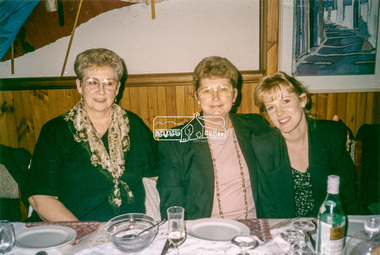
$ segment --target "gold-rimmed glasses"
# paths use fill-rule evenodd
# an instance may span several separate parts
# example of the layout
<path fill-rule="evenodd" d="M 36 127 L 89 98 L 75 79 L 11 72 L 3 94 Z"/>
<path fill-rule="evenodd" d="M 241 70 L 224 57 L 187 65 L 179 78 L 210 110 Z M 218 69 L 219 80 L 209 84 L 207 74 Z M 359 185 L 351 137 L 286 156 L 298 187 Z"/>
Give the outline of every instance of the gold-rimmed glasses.
<path fill-rule="evenodd" d="M 111 91 L 116 91 L 119 84 L 120 83 L 116 80 L 112 78 L 108 78 L 101 81 L 98 79 L 94 77 L 88 77 L 82 81 L 86 89 L 87 88 L 89 90 L 95 90 L 99 88 L 102 83 L 104 90 Z"/>
<path fill-rule="evenodd" d="M 210 87 L 205 88 L 201 88 L 197 90 L 198 95 L 202 98 L 206 98 L 205 99 L 213 97 L 216 91 L 218 96 L 221 97 L 226 97 L 230 95 L 231 95 L 233 88 L 231 85 L 227 84 L 225 85 L 221 85 L 214 89 Z"/>

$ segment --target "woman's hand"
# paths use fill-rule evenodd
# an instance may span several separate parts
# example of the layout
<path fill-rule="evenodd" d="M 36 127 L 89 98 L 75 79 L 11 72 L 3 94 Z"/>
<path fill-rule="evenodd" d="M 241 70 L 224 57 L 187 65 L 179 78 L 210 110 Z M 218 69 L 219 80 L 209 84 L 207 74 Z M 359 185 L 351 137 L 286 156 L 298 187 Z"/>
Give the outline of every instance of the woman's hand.
<path fill-rule="evenodd" d="M 49 222 L 70 221 L 79 221 L 77 217 L 68 210 L 58 199 L 59 198 L 54 196 L 40 195 L 36 195 L 29 197 L 28 201 L 33 208 L 44 222 Z"/>

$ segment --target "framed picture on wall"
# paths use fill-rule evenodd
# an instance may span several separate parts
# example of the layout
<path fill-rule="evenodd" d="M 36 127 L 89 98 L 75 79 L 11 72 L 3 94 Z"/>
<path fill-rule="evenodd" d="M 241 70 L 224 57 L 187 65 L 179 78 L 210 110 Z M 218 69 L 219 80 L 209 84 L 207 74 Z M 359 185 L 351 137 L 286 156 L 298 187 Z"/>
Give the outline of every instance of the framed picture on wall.
<path fill-rule="evenodd" d="M 378 1 L 336 1 L 332 0 L 316 1 L 308 1 L 296 0 L 294 11 L 294 21 L 293 58 L 292 75 L 351 75 L 374 74 L 376 61 L 377 47 L 378 19 L 375 18 L 379 12 L 379 6 Z"/>
<path fill-rule="evenodd" d="M 279 69 L 295 76 L 314 92 L 338 92 L 343 91 L 347 92 L 362 91 L 380 91 L 380 80 L 379 35 L 378 31 L 379 17 L 379 1 L 359 0 L 323 0 L 319 1 L 293 0 L 282 0 L 280 10 L 280 38 Z"/>

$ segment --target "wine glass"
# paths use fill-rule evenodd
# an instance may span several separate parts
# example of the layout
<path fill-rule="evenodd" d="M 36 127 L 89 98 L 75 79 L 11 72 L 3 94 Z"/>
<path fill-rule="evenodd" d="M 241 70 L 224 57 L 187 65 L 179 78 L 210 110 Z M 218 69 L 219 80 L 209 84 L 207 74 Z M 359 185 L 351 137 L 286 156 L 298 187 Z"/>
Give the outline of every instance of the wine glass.
<path fill-rule="evenodd" d="M 234 244 L 240 247 L 240 253 L 236 254 L 239 255 L 249 255 L 249 253 L 247 251 L 248 248 L 252 248 L 256 247 L 257 243 L 257 241 L 253 236 L 245 235 L 240 235 L 236 236 L 230 241 Z"/>
<path fill-rule="evenodd" d="M 184 208 L 179 206 L 172 206 L 167 209 L 168 221 L 168 231 L 167 233 L 169 242 L 172 244 L 176 251 L 176 254 L 179 254 L 179 248 L 178 250 L 179 245 L 183 243 L 185 241 L 186 233 L 185 229 L 184 212 Z"/>
<path fill-rule="evenodd" d="M 3 254 L 10 251 L 13 247 L 15 243 L 15 234 L 13 225 L 8 221 L 6 220 L 0 220 L 0 253 Z"/>
<path fill-rule="evenodd" d="M 282 238 L 290 244 L 290 248 L 288 252 L 285 254 L 289 255 L 293 255 L 297 254 L 295 250 L 295 245 L 299 242 L 305 239 L 305 235 L 302 231 L 298 230 L 287 229 L 280 233 Z"/>
<path fill-rule="evenodd" d="M 292 222 L 292 226 L 295 230 L 299 230 L 303 232 L 305 236 L 305 239 L 299 242 L 295 247 L 295 249 L 301 252 L 306 253 L 310 253 L 315 252 L 308 246 L 309 240 L 311 243 L 312 237 L 311 239 L 311 234 L 316 228 L 315 224 L 311 221 L 309 220 L 296 220 Z"/>

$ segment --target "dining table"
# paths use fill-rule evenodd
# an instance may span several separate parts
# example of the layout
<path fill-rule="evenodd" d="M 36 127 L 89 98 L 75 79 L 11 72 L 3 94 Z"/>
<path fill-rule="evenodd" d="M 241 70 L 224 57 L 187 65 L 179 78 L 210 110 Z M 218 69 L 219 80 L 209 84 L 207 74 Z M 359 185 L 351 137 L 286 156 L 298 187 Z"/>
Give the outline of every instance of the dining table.
<path fill-rule="evenodd" d="M 76 237 L 69 243 L 54 247 L 48 248 L 30 248 L 20 247 L 16 244 L 8 254 L 27 255 L 34 255 L 42 251 L 49 255 L 73 254 L 78 255 L 101 254 L 127 254 L 116 248 L 113 243 L 108 240 L 105 228 L 106 222 L 58 222 L 54 223 L 32 222 L 27 223 L 21 222 L 12 222 L 16 233 L 16 241 L 17 239 L 17 233 L 22 233 L 37 226 L 68 227 L 75 231 Z M 300 218 L 293 218 L 291 219 L 248 219 L 236 220 L 237 224 L 243 224 L 249 228 L 249 235 L 254 236 L 258 243 L 257 247 L 248 250 L 249 254 L 253 255 L 277 255 L 286 254 L 290 246 L 286 241 L 282 239 L 280 233 L 286 229 L 292 229 L 291 223 L 295 220 L 299 220 Z M 182 255 L 233 255 L 239 253 L 240 248 L 235 245 L 228 240 L 219 241 L 203 239 L 188 233 L 185 241 L 179 246 L 179 253 Z M 166 222 L 160 226 L 157 234 L 153 242 L 143 250 L 132 254 L 141 255 L 161 255 L 163 249 L 167 240 L 167 231 L 168 223 Z M 349 215 L 348 220 L 347 240 L 358 232 L 364 230 L 364 222 L 371 216 L 353 216 Z M 175 253 L 174 249 L 169 248 L 166 254 L 169 255 Z M 317 221 L 313 218 L 301 218 L 313 222 Z M 190 226 L 193 221 L 186 221 L 186 225 Z M 315 239 L 316 230 L 313 235 Z M 212 220 L 212 218 L 207 219 Z"/>

